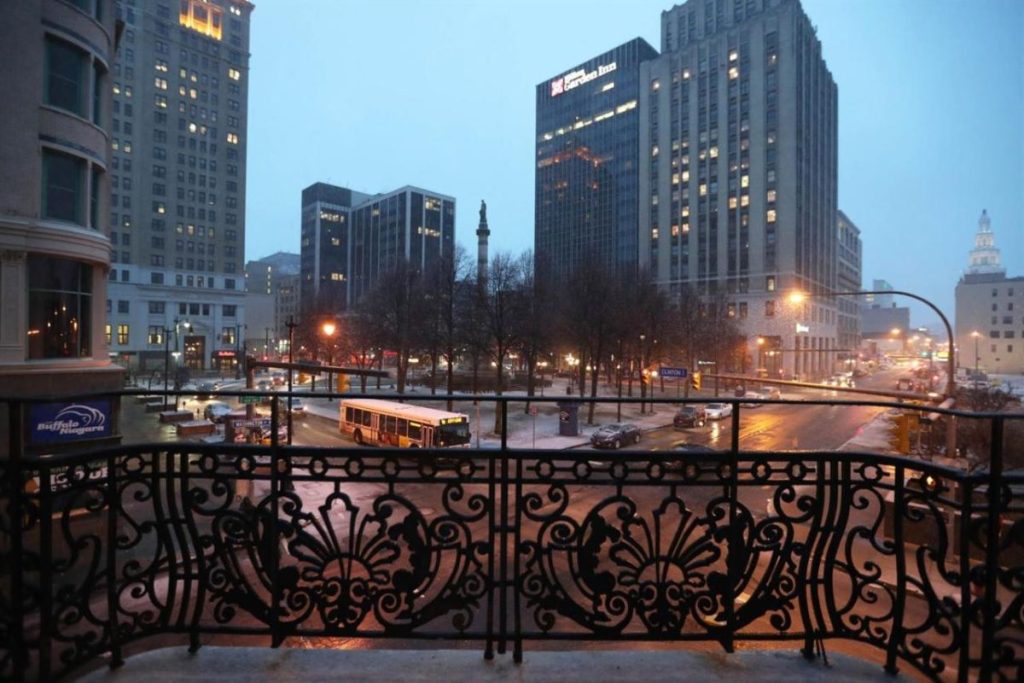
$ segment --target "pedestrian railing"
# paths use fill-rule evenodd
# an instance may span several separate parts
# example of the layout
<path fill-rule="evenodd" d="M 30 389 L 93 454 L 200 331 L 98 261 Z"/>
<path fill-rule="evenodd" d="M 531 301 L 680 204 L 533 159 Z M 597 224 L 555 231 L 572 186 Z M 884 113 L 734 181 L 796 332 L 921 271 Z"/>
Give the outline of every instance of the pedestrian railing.
<path fill-rule="evenodd" d="M 1003 470 L 1007 426 L 1020 415 L 943 412 L 960 420 L 985 420 L 990 426 L 988 465 L 973 472 L 895 456 L 853 452 L 743 452 L 737 444 L 723 452 L 538 450 L 495 449 L 411 450 L 284 446 L 274 434 L 271 445 L 176 443 L 125 445 L 45 457 L 25 455 L 18 428 L 27 404 L 9 400 L 12 457 L 0 463 L 0 675 L 4 680 L 52 680 L 103 660 L 116 667 L 126 655 L 176 636 L 194 649 L 213 636 L 257 636 L 275 648 L 298 636 L 476 641 L 487 658 L 510 650 L 518 662 L 531 641 L 715 641 L 730 653 L 739 642 L 792 641 L 808 658 L 825 657 L 831 640 L 873 645 L 888 672 L 907 666 L 934 680 L 1022 680 L 1024 667 L 1024 473 Z M 744 407 L 734 400 L 733 433 L 738 433 Z M 505 406 L 522 402 L 522 398 L 489 397 Z"/>

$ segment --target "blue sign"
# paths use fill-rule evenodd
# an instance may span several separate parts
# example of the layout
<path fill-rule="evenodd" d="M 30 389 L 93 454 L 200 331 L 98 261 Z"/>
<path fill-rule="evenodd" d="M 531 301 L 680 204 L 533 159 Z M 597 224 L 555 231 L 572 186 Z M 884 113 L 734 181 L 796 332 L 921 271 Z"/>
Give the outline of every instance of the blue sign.
<path fill-rule="evenodd" d="M 108 399 L 68 402 L 34 404 L 30 407 L 28 440 L 30 444 L 52 444 L 108 437 L 112 435 L 111 403 Z"/>
<path fill-rule="evenodd" d="M 686 378 L 688 374 L 687 368 L 660 367 L 659 372 L 659 376 L 663 378 Z"/>

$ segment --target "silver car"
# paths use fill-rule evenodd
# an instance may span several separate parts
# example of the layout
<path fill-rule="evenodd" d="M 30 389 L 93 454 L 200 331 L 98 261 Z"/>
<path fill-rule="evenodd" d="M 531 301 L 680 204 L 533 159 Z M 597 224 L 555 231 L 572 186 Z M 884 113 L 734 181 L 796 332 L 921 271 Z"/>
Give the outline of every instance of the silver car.
<path fill-rule="evenodd" d="M 705 410 L 707 418 L 713 420 L 719 420 L 724 419 L 732 415 L 732 405 L 728 403 L 710 403 L 705 406 Z"/>

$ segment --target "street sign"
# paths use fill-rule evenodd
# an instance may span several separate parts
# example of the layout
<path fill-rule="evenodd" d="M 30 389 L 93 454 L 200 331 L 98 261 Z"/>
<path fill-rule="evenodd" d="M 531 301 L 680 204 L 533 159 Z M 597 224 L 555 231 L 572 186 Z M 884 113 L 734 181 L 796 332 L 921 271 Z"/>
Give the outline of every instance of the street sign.
<path fill-rule="evenodd" d="M 661 367 L 659 370 L 659 376 L 663 378 L 685 378 L 688 376 L 688 372 L 686 368 Z"/>
<path fill-rule="evenodd" d="M 241 404 L 258 404 L 262 398 L 257 395 L 243 395 L 238 397 Z"/>

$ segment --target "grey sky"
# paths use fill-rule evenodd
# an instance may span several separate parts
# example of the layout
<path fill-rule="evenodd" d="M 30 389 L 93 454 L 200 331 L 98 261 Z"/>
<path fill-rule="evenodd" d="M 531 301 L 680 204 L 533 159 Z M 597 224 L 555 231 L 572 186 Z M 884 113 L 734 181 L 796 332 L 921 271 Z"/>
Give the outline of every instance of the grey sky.
<path fill-rule="evenodd" d="M 433 1 L 257 0 L 252 22 L 246 258 L 258 258 L 279 250 L 299 251 L 299 191 L 316 180 L 376 193 L 411 183 L 457 197 L 457 241 L 472 247 L 479 199 L 487 199 L 492 249 L 520 252 L 533 246 L 535 84 L 637 35 L 659 48 L 660 15 L 671 3 L 646 0 L 610 2 L 574 0 L 447 2 Z M 1013 0 L 804 0 L 803 6 L 818 29 L 827 63 L 839 87 L 839 206 L 862 230 L 865 287 L 876 277 L 931 299 L 952 317 L 954 285 L 965 266 L 981 209 L 988 209 L 1008 274 L 1024 275 L 1024 31 L 1024 3 Z M 933 319 L 915 306 L 915 325 Z"/>

